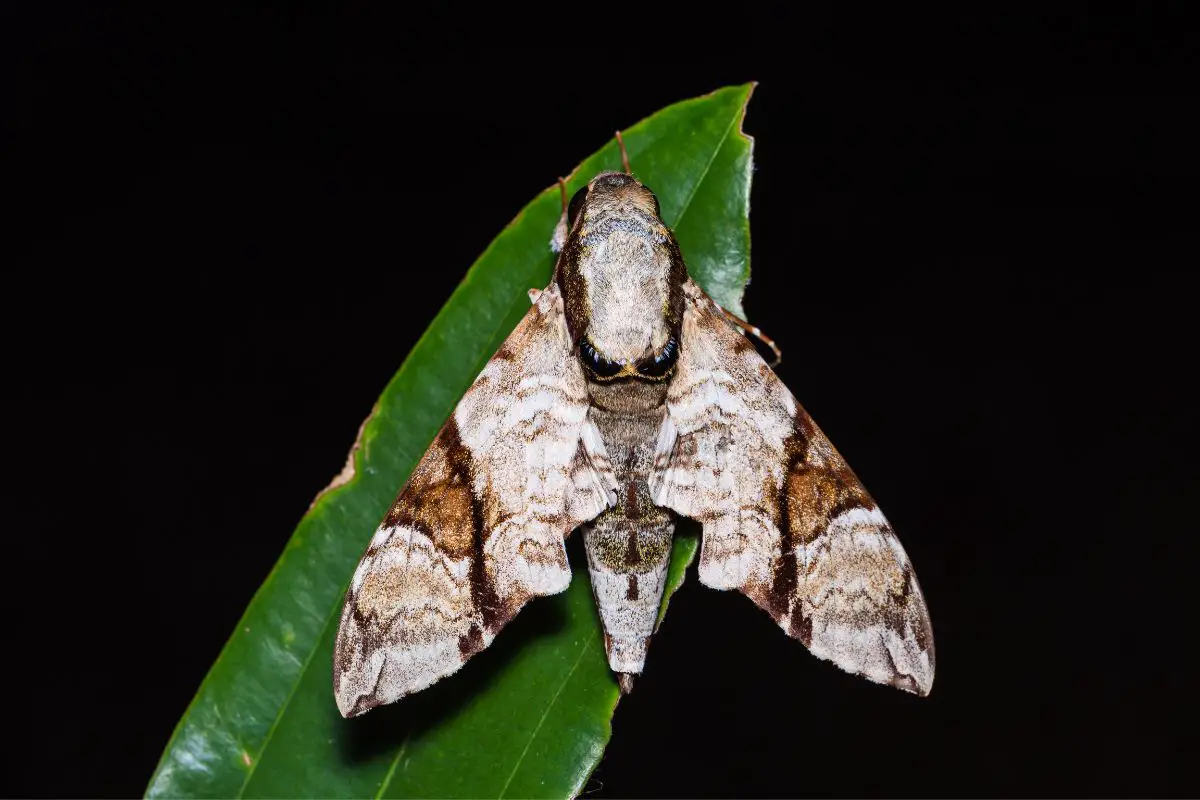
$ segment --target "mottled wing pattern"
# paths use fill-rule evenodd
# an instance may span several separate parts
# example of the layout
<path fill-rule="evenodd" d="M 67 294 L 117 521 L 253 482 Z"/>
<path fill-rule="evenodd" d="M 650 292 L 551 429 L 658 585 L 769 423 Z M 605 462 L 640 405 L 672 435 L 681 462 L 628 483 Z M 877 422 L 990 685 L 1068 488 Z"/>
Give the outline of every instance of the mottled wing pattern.
<path fill-rule="evenodd" d="M 650 489 L 656 503 L 704 524 L 699 574 L 702 583 L 717 589 L 739 589 L 772 615 L 782 628 L 819 656 L 852 673 L 923 695 L 930 691 L 934 674 L 934 646 L 926 605 L 909 560 L 889 524 L 847 464 L 745 338 L 733 330 L 712 300 L 690 281 L 686 284 L 681 353 L 668 395 L 667 412 L 659 438 Z"/>
<path fill-rule="evenodd" d="M 578 360 L 573 357 L 559 290 L 553 286 L 542 292 L 531 292 L 535 304 L 475 381 L 415 469 L 374 536 L 354 574 L 343 609 L 334 655 L 334 693 L 341 713 L 348 718 L 416 691 L 457 670 L 470 656 L 483 649 L 529 598 L 562 592 L 571 580 L 563 538 L 573 529 L 616 503 L 616 486 L 600 436 L 588 418 L 587 386 Z"/>

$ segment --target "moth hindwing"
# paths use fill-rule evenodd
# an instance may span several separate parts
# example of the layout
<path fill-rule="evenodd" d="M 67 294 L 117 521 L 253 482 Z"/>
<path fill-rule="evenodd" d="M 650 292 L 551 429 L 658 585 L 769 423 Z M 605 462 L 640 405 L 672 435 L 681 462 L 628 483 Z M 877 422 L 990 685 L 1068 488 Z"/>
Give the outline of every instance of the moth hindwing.
<path fill-rule="evenodd" d="M 571 577 L 563 538 L 580 527 L 609 663 L 625 692 L 642 670 L 662 597 L 677 515 L 703 523 L 699 577 L 707 587 L 741 590 L 814 653 L 846 670 L 923 695 L 930 691 L 934 673 L 934 645 L 925 602 L 909 560 L 890 526 L 849 467 L 765 362 L 689 275 L 653 193 L 629 174 L 599 174 L 570 200 L 551 244 L 559 254 L 551 284 L 530 294 L 534 304 L 474 382 L 416 467 L 372 539 L 352 578 L 342 613 L 334 654 L 334 695 L 343 716 L 354 716 L 429 686 L 485 647 L 528 600 L 564 591 Z"/>

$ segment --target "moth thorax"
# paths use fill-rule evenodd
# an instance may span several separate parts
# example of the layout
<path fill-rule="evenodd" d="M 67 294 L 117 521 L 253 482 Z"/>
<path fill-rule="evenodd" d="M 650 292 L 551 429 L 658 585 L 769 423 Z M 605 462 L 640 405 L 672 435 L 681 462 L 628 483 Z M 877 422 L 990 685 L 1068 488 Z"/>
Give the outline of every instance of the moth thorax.
<path fill-rule="evenodd" d="M 585 289 L 590 317 L 587 328 L 587 336 L 596 349 L 613 361 L 633 362 L 660 351 L 672 333 L 666 316 L 669 288 L 669 258 L 646 237 L 618 230 L 587 250 L 578 265 Z"/>

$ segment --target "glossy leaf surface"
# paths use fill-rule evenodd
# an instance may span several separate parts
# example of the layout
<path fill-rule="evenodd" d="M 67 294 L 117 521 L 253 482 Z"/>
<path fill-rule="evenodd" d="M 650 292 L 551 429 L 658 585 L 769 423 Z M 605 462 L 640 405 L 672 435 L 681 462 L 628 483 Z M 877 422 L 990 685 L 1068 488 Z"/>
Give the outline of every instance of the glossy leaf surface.
<path fill-rule="evenodd" d="M 469 385 L 528 308 L 527 289 L 548 284 L 554 260 L 547 245 L 562 208 L 556 185 L 534 199 L 478 259 L 384 390 L 353 451 L 354 477 L 315 500 L 205 679 L 169 743 L 146 792 L 153 797 L 461 797 L 563 797 L 577 794 L 603 754 L 619 692 L 605 659 L 602 633 L 577 535 L 571 538 L 572 584 L 564 594 L 531 602 L 488 648 L 456 674 L 415 695 L 353 720 L 342 720 L 333 701 L 331 677 L 332 646 L 346 586 L 369 539 L 410 472 Z M 723 305 L 740 314 L 742 290 L 749 275 L 748 200 L 752 143 L 740 130 L 751 86 L 739 86 L 669 107 L 623 132 L 635 175 L 658 194 L 665 221 L 675 229 L 691 275 Z M 572 193 L 602 169 L 621 169 L 615 139 L 577 167 L 568 185 Z M 677 589 L 697 546 L 694 534 L 677 538 L 667 592 Z"/>

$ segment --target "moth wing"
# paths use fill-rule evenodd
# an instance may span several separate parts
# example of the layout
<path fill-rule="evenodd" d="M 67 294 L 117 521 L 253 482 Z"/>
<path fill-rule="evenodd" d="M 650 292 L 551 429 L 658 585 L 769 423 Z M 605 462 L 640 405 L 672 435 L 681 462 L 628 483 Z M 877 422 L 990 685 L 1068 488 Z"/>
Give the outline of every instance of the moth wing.
<path fill-rule="evenodd" d="M 656 503 L 704 524 L 698 577 L 711 588 L 741 590 L 816 655 L 852 673 L 925 696 L 931 689 L 935 664 L 933 638 L 925 601 L 908 557 L 887 520 L 837 451 L 749 342 L 726 322 L 716 304 L 690 280 L 685 287 L 681 353 L 667 397 L 667 412 L 659 437 L 650 489 Z"/>
<path fill-rule="evenodd" d="M 530 292 L 536 302 L 469 389 L 411 475 L 376 532 L 354 574 L 344 603 L 334 654 L 334 694 L 342 716 L 351 717 L 421 689 L 457 670 L 470 656 L 483 649 L 530 598 L 562 592 L 571 581 L 563 537 L 616 502 L 616 482 L 598 433 L 589 419 L 586 380 L 572 351 L 560 294 L 554 285 L 542 292 Z"/>

